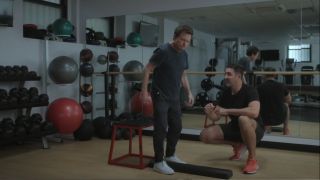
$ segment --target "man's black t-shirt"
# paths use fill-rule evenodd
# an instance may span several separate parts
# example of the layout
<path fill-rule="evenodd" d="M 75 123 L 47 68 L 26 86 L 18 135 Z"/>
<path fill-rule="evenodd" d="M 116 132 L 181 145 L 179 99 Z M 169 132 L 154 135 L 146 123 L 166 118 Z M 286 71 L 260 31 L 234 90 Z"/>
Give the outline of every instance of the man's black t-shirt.
<path fill-rule="evenodd" d="M 284 97 L 288 95 L 289 93 L 288 89 L 285 86 L 285 85 L 274 80 L 267 80 L 262 84 L 258 87 L 258 91 L 260 99 L 261 105 L 260 113 L 263 120 L 282 120 L 283 114 L 285 111 L 283 104 L 284 104 Z"/>
<path fill-rule="evenodd" d="M 249 103 L 253 101 L 259 101 L 259 96 L 257 90 L 252 87 L 245 84 L 243 84 L 240 90 L 240 91 L 235 94 L 232 95 L 231 88 L 227 88 L 227 89 L 223 91 L 221 98 L 218 104 L 222 107 L 228 109 L 234 108 L 235 109 L 239 109 L 248 107 Z M 238 127 L 238 117 L 240 116 L 228 116 L 231 118 L 231 122 L 230 122 L 232 126 Z M 259 115 L 256 119 L 258 124 L 263 128 L 263 124 L 261 119 Z"/>

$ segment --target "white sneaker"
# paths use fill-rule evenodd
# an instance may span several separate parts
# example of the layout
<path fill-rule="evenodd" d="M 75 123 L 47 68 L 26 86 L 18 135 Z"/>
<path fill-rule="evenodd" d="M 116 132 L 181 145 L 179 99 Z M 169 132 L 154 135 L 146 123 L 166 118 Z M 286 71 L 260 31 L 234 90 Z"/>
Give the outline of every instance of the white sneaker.
<path fill-rule="evenodd" d="M 185 162 L 180 159 L 175 155 L 168 157 L 165 158 L 166 161 L 178 163 L 185 164 L 187 163 Z"/>
<path fill-rule="evenodd" d="M 160 173 L 168 175 L 170 175 L 174 174 L 174 170 L 170 167 L 169 167 L 165 161 L 160 161 L 162 162 L 154 163 L 153 170 Z"/>

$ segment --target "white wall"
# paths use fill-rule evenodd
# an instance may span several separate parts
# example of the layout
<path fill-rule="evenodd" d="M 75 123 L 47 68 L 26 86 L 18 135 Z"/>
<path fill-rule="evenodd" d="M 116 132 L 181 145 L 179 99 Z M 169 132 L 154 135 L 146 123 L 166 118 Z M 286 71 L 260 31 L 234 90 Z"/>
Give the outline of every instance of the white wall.
<path fill-rule="evenodd" d="M 282 61 L 284 61 L 287 57 L 287 48 L 289 44 L 302 44 L 300 43 L 307 44 L 311 44 L 312 61 L 309 63 L 297 63 L 295 68 L 294 71 L 301 71 L 301 67 L 304 66 L 311 66 L 316 67 L 316 65 L 320 63 L 320 57 L 319 48 L 320 50 L 319 43 L 320 39 L 318 35 L 309 39 L 305 39 L 301 41 L 295 41 L 284 39 L 280 39 L 276 42 L 274 42 L 266 44 L 257 44 L 258 47 L 263 50 L 264 49 L 279 49 L 280 53 L 280 60 L 278 61 L 271 61 L 263 63 L 264 67 L 273 67 L 279 70 L 279 68 L 284 69 L 285 63 L 286 62 L 283 62 L 283 68 L 282 65 Z M 294 76 L 294 84 L 296 84 L 300 85 L 301 83 L 300 77 L 301 76 L 298 75 Z M 319 85 L 319 75 L 316 75 L 314 79 L 314 85 Z"/>

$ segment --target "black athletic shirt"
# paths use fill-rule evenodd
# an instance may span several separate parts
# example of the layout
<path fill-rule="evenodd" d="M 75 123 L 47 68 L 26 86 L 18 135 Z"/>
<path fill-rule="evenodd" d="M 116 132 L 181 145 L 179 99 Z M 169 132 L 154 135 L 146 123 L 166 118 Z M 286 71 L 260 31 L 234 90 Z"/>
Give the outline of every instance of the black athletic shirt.
<path fill-rule="evenodd" d="M 258 85 L 258 90 L 261 104 L 260 113 L 262 118 L 265 119 L 277 119 L 278 117 L 282 117 L 283 112 L 285 111 L 283 106 L 284 102 L 284 97 L 288 95 L 289 93 L 288 89 L 285 86 L 285 85 L 274 80 L 267 80 L 259 86 Z"/>
<path fill-rule="evenodd" d="M 184 70 L 188 68 L 188 57 L 186 51 L 178 52 L 168 43 L 162 45 L 154 51 L 154 53 L 150 60 L 150 63 L 156 66 L 153 73 L 152 78 L 152 86 L 153 90 L 158 90 L 164 99 L 176 101 L 180 99 L 181 78 Z"/>
<path fill-rule="evenodd" d="M 231 88 L 228 88 L 224 91 L 223 91 L 222 95 L 218 104 L 222 107 L 228 109 L 234 108 L 235 109 L 239 109 L 248 107 L 249 103 L 253 101 L 259 101 L 259 96 L 257 90 L 251 86 L 249 86 L 245 84 L 243 84 L 240 90 L 240 91 L 233 95 L 232 96 Z M 240 116 L 231 116 L 230 114 L 231 122 L 232 126 L 237 126 L 238 128 L 238 117 Z M 263 127 L 263 124 L 260 115 L 256 119 L 258 124 Z"/>

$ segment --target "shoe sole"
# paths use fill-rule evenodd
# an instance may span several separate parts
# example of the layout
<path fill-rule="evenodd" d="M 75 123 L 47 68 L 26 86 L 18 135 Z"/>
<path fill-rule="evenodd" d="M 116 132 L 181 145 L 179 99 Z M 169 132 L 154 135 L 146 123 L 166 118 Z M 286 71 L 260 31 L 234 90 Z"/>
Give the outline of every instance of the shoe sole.
<path fill-rule="evenodd" d="M 255 174 L 259 168 L 259 167 L 258 165 L 255 171 L 249 171 L 251 172 L 245 171 L 242 173 L 246 174 Z"/>
<path fill-rule="evenodd" d="M 172 175 L 176 172 L 170 173 L 165 173 L 157 169 L 153 168 L 153 170 L 161 174 L 168 175 Z"/>

